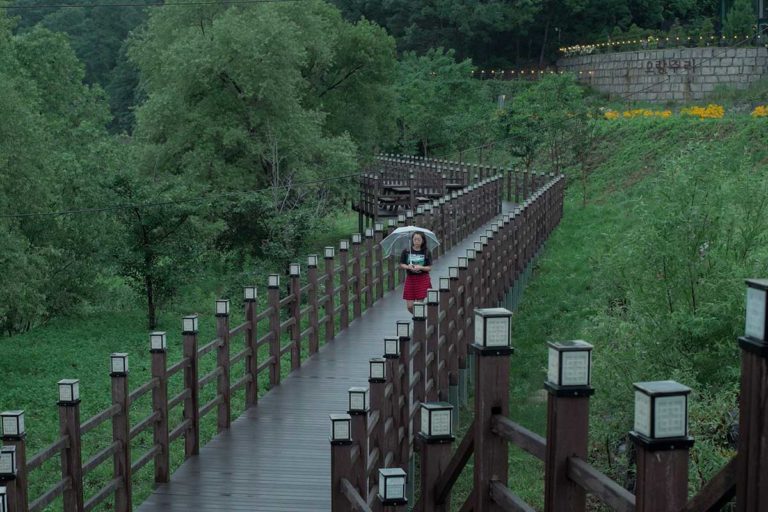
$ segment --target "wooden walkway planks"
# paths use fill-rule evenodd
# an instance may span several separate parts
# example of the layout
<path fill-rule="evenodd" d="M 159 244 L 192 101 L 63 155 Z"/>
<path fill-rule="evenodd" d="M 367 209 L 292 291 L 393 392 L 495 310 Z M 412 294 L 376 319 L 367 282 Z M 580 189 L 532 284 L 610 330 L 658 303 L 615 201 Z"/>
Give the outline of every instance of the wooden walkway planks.
<path fill-rule="evenodd" d="M 231 429 L 217 436 L 200 450 L 200 455 L 187 460 L 172 476 L 169 484 L 160 485 L 137 510 L 141 512 L 242 511 L 277 512 L 317 512 L 330 510 L 330 458 L 328 414 L 345 412 L 347 408 L 347 391 L 350 386 L 367 386 L 368 359 L 383 354 L 383 336 L 394 335 L 396 321 L 410 319 L 401 296 L 403 287 L 398 287 L 371 308 L 281 383 L 262 398 L 257 406 L 248 410 L 233 423 Z M 433 285 L 437 286 L 439 276 L 447 275 L 449 265 L 455 265 L 457 256 L 463 255 L 480 233 L 485 233 L 483 227 L 434 263 L 432 274 Z"/>

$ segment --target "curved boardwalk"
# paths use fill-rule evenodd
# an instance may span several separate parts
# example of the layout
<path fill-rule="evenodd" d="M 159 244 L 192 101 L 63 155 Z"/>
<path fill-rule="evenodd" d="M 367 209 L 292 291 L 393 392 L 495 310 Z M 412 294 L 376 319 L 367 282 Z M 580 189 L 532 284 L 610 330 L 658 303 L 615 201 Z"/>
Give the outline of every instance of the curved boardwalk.
<path fill-rule="evenodd" d="M 243 511 L 276 512 L 310 511 L 315 512 L 330 510 L 330 448 L 328 439 L 330 427 L 328 414 L 345 412 L 347 408 L 347 389 L 352 386 L 363 386 L 367 384 L 369 357 L 380 357 L 383 352 L 383 336 L 394 333 L 396 321 L 410 318 L 401 296 L 401 286 L 386 295 L 333 340 L 262 398 L 257 406 L 248 410 L 232 423 L 231 429 L 217 436 L 200 450 L 200 455 L 189 459 L 172 475 L 170 484 L 161 484 L 139 508 L 139 512 Z M 484 226 L 435 262 L 432 273 L 433 285 L 437 286 L 438 276 L 447 276 L 449 265 L 455 265 L 457 256 L 465 254 L 476 234 L 485 230 Z M 505 212 L 512 205 L 504 204 Z"/>

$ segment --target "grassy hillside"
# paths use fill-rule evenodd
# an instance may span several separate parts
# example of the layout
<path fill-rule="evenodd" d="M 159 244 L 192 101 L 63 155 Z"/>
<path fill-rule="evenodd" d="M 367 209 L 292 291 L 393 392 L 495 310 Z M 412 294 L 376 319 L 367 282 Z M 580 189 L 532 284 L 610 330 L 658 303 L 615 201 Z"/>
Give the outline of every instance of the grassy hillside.
<path fill-rule="evenodd" d="M 564 218 L 537 264 L 534 277 L 514 321 L 514 341 L 517 351 L 512 360 L 512 418 L 544 435 L 546 403 L 541 391 L 546 369 L 546 340 L 584 339 L 595 345 L 591 416 L 590 459 L 630 489 L 633 484 L 632 450 L 625 433 L 632 427 L 634 381 L 673 379 L 692 387 L 691 433 L 696 439 L 691 462 L 691 491 L 696 489 L 733 454 L 732 429 L 737 418 L 738 352 L 736 338 L 744 330 L 744 277 L 768 276 L 768 121 L 740 116 L 716 120 L 681 118 L 639 118 L 597 122 L 596 143 L 585 172 L 571 170 Z M 540 464 L 515 451 L 511 456 L 510 487 L 539 509 L 543 507 Z"/>

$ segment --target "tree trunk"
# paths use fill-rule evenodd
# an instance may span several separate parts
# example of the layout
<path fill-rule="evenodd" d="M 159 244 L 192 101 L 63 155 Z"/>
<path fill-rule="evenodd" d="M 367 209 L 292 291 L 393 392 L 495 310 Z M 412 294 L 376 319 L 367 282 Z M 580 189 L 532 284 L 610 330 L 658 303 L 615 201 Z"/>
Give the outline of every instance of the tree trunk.
<path fill-rule="evenodd" d="M 550 18 L 548 17 L 545 24 L 543 40 L 540 53 L 539 64 L 539 68 L 543 68 L 544 62 L 545 49 L 547 45 L 548 39 L 548 34 L 550 22 Z"/>

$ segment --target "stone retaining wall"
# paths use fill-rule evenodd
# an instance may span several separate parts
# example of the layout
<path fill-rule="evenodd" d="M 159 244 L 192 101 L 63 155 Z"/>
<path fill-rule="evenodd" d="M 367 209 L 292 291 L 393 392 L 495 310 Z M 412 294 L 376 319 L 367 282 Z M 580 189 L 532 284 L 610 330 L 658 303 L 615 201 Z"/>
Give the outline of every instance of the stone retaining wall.
<path fill-rule="evenodd" d="M 768 74 L 768 48 L 762 47 L 736 48 L 709 48 L 685 48 L 600 54 L 563 58 L 558 61 L 558 70 L 577 73 L 580 81 L 615 98 L 625 98 L 636 101 L 664 102 L 677 101 L 702 101 L 719 84 L 742 88 Z"/>

